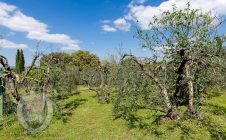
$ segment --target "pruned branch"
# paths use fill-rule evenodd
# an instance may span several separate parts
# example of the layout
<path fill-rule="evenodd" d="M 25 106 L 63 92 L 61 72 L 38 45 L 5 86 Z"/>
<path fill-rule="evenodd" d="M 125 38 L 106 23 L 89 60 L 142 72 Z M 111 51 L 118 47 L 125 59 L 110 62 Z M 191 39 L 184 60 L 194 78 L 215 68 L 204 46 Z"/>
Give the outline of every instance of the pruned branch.
<path fill-rule="evenodd" d="M 168 96 L 167 88 L 166 88 L 164 83 L 161 83 L 161 82 L 158 77 L 156 77 L 154 72 L 146 67 L 145 64 L 146 63 L 142 63 L 144 62 L 138 60 L 135 56 L 126 54 L 124 55 L 123 55 L 121 60 L 125 59 L 127 57 L 131 58 L 135 63 L 139 65 L 139 66 L 146 76 L 147 76 L 152 80 L 154 81 L 157 86 L 158 86 L 160 90 L 162 95 L 163 95 L 164 99 L 165 102 L 168 109 L 171 109 L 171 103 L 169 99 L 169 94 Z"/>
<path fill-rule="evenodd" d="M 0 63 L 2 64 L 4 71 L 4 78 L 6 78 L 10 81 L 9 82 L 10 87 L 12 96 L 18 101 L 20 100 L 20 99 L 17 88 L 16 84 L 23 84 L 29 73 L 32 69 L 35 64 L 36 60 L 38 59 L 39 55 L 36 55 L 34 58 L 30 67 L 26 73 L 23 77 L 24 78 L 20 78 L 20 76 L 16 73 L 13 72 L 10 67 L 8 63 L 8 62 L 7 58 L 1 55 L 0 56 Z"/>
<path fill-rule="evenodd" d="M 28 76 L 30 72 L 34 66 L 36 61 L 39 57 L 39 54 L 36 54 L 33 59 L 31 65 L 30 65 L 28 70 L 26 72 L 24 76 L 20 79 L 19 75 L 17 74 L 15 74 L 17 83 L 19 84 L 23 84 L 25 80 Z"/>

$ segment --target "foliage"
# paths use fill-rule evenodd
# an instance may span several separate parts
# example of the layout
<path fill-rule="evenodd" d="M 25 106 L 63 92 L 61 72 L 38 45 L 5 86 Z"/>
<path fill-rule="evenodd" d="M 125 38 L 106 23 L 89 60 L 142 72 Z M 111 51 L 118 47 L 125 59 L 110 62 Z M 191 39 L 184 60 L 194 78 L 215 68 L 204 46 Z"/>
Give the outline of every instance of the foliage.
<path fill-rule="evenodd" d="M 16 112 L 17 106 L 17 104 L 10 98 L 9 94 L 4 94 L 3 97 L 4 98 L 3 103 L 3 113 L 4 115 L 8 115 Z"/>
<path fill-rule="evenodd" d="M 100 86 L 101 83 L 100 72 L 98 67 L 94 67 L 90 68 L 86 68 L 79 72 L 79 83 L 82 84 L 87 85 L 89 88 L 93 89 Z"/>
<path fill-rule="evenodd" d="M 41 86 L 43 85 L 46 78 L 45 73 L 47 71 L 47 67 L 41 66 L 43 67 L 35 67 L 29 72 L 27 80 L 26 79 L 27 84 L 30 84 L 30 86 L 33 85 L 37 84 Z M 28 71 L 30 67 L 27 67 L 23 73 L 21 74 L 24 75 L 25 75 L 27 71 Z"/>
<path fill-rule="evenodd" d="M 116 94 L 114 102 L 114 108 L 113 110 L 115 117 L 122 117 L 130 121 L 133 121 L 134 117 L 133 113 L 140 109 L 145 108 L 150 108 L 148 109 L 155 108 L 161 108 L 161 104 L 162 100 L 158 96 L 158 88 L 155 87 L 153 82 L 150 81 L 148 77 L 144 74 L 138 65 L 131 60 L 129 59 L 125 59 L 127 60 L 122 61 L 120 65 L 113 70 L 112 69 L 111 77 L 115 77 L 112 81 L 111 85 L 115 88 Z"/>
<path fill-rule="evenodd" d="M 58 99 L 66 98 L 71 95 L 72 95 L 77 92 L 77 80 L 76 78 L 77 74 L 76 70 L 70 67 L 67 67 L 63 69 L 58 67 L 54 67 L 51 72 L 49 84 L 51 88 L 54 92 L 53 92 L 52 96 L 57 98 Z"/>
<path fill-rule="evenodd" d="M 99 73 L 93 73 L 93 70 L 99 66 L 99 58 L 93 54 L 91 54 L 87 51 L 79 51 L 72 54 L 60 53 L 51 53 L 42 57 L 40 63 L 41 63 L 41 67 L 46 67 L 48 64 L 51 68 L 50 81 L 50 86 L 53 91 L 54 89 L 53 96 L 59 99 L 62 98 L 66 98 L 72 94 L 76 91 L 77 84 L 88 84 L 89 82 L 90 87 L 93 87 L 98 85 L 98 80 L 96 79 L 98 74 Z M 94 77 L 93 76 L 88 74 L 95 74 L 95 79 Z"/>
<path fill-rule="evenodd" d="M 125 118 L 133 117 L 134 112 L 138 110 L 140 105 L 146 105 L 142 102 L 138 102 L 138 98 L 140 94 L 144 97 L 146 95 L 154 95 L 163 101 L 161 106 L 166 107 L 167 111 L 165 117 L 172 119 L 180 119 L 179 115 L 177 111 L 178 106 L 187 105 L 187 114 L 195 116 L 198 114 L 197 109 L 194 104 L 198 105 L 202 96 L 205 96 L 206 90 L 210 87 L 216 86 L 218 82 L 225 81 L 225 73 L 224 55 L 220 54 L 224 52 L 223 41 L 219 35 L 217 35 L 217 29 L 221 22 L 217 17 L 210 12 L 203 12 L 197 9 L 191 9 L 188 2 L 186 9 L 178 9 L 174 5 L 172 11 L 166 11 L 162 13 L 160 18 L 154 17 L 150 23 L 148 29 L 144 30 L 138 27 L 137 30 L 136 37 L 141 41 L 142 47 L 150 50 L 151 54 L 151 58 L 140 58 L 130 55 L 124 55 L 122 63 L 124 67 L 118 68 L 118 72 L 114 74 L 117 78 L 115 81 L 118 94 L 116 95 L 115 112 L 120 114 Z M 147 102 L 154 103 L 153 98 L 146 98 Z M 131 60 L 137 65 L 135 66 L 129 62 Z M 125 63 L 129 63 L 126 67 L 125 67 Z M 145 89 L 147 83 L 147 88 Z"/>
<path fill-rule="evenodd" d="M 20 52 L 18 48 L 16 56 L 16 60 L 15 63 L 16 61 L 15 67 L 15 71 L 18 72 L 19 72 L 19 66 L 20 56 Z"/>
<path fill-rule="evenodd" d="M 108 64 L 104 62 L 101 62 L 101 64 L 99 67 L 95 67 L 87 68 L 83 69 L 80 73 L 80 83 L 83 84 L 87 85 L 89 88 L 90 89 L 96 91 L 96 96 L 97 100 L 101 103 L 109 102 L 110 100 L 110 89 L 111 91 L 109 84 L 109 69 L 110 69 Z"/>
<path fill-rule="evenodd" d="M 47 90 L 51 97 L 58 100 L 59 99 L 66 98 L 76 93 L 77 94 L 77 84 L 78 71 L 77 67 L 72 66 L 67 63 L 69 59 L 64 58 L 68 58 L 68 54 L 62 53 L 51 53 L 47 55 L 44 55 L 40 60 L 40 66 L 36 66 L 36 67 L 32 69 L 28 75 L 25 86 L 30 87 L 38 84 L 41 87 L 47 86 Z M 26 68 L 29 69 L 29 68 L 30 67 Z M 23 72 L 26 73 L 26 72 L 27 71 Z"/>
<path fill-rule="evenodd" d="M 21 73 L 25 70 L 25 61 L 23 52 L 22 48 L 21 51 L 19 48 L 17 51 L 16 58 L 15 71 L 20 74 Z"/>
<path fill-rule="evenodd" d="M 94 54 L 89 53 L 91 52 L 85 51 L 80 51 L 82 50 L 78 51 L 77 51 L 71 54 L 72 61 L 69 63 L 74 66 L 79 67 L 80 72 L 81 71 L 86 68 L 95 67 L 99 66 L 100 62 L 99 58 Z"/>
<path fill-rule="evenodd" d="M 19 61 L 20 59 L 19 64 L 19 68 L 21 74 L 25 69 L 25 60 L 22 48 L 20 51 L 20 56 Z"/>
<path fill-rule="evenodd" d="M 72 60 L 72 59 L 69 54 L 60 52 L 55 52 L 51 53 L 47 55 L 45 55 L 41 58 L 40 63 L 41 66 L 46 65 L 46 63 L 50 60 L 52 60 L 48 63 L 51 63 L 48 65 L 56 65 L 56 64 L 60 66 L 67 66 Z"/>

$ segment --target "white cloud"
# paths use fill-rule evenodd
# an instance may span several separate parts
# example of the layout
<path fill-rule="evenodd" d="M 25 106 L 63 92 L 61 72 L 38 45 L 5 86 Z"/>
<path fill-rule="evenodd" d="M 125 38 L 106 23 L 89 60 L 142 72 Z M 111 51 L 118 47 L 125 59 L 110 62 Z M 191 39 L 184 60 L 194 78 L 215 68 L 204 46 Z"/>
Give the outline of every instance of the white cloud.
<path fill-rule="evenodd" d="M 7 15 L 7 12 L 11 12 L 15 10 L 17 8 L 15 6 L 9 5 L 5 3 L 0 2 L 0 8 L 1 6 L 0 13 L 1 17 L 3 15 Z"/>
<path fill-rule="evenodd" d="M 27 38 L 32 39 L 40 40 L 51 43 L 56 43 L 69 45 L 74 44 L 79 44 L 79 41 L 72 40 L 70 37 L 64 34 L 49 34 L 44 32 L 40 32 L 32 31 L 33 32 L 29 32 L 27 35 Z"/>
<path fill-rule="evenodd" d="M 118 18 L 120 19 L 116 19 L 114 22 L 115 27 L 118 29 L 125 31 L 129 31 L 131 26 L 131 24 L 127 22 L 124 18 Z"/>
<path fill-rule="evenodd" d="M 111 20 L 101 20 L 100 22 L 104 24 L 112 23 L 111 22 Z"/>
<path fill-rule="evenodd" d="M 105 25 L 102 25 L 101 29 L 107 32 L 115 32 L 118 30 L 116 29 L 124 31 L 129 31 L 131 26 L 132 25 L 123 18 L 119 18 L 113 21 L 113 25 L 111 26 L 106 24 L 112 23 L 109 21 L 106 22 L 105 20 Z M 104 23 L 103 21 L 102 23 Z"/>
<path fill-rule="evenodd" d="M 23 32 L 37 31 L 40 32 L 48 32 L 47 25 L 43 23 L 42 23 L 35 19 L 31 17 L 25 15 L 21 12 L 16 10 L 14 12 L 10 13 L 8 13 L 8 16 L 0 16 L 0 24 L 14 31 Z"/>
<path fill-rule="evenodd" d="M 134 5 L 144 4 L 147 0 L 132 0 L 128 6 L 128 7 L 132 7 Z"/>
<path fill-rule="evenodd" d="M 27 45 L 23 44 L 17 44 L 8 40 L 4 39 L 0 39 L 0 48 L 11 49 L 24 49 L 28 47 Z"/>
<path fill-rule="evenodd" d="M 164 2 L 163 2 L 158 6 L 154 6 L 134 5 L 130 7 L 130 9 L 129 13 L 125 16 L 127 19 L 128 20 L 134 20 L 132 21 L 138 20 L 140 25 L 143 29 L 148 29 L 148 25 L 153 18 L 153 16 L 155 16 L 160 17 L 162 12 L 165 11 L 169 10 L 170 12 L 172 9 L 172 5 L 175 4 L 178 8 L 183 9 L 185 8 L 187 3 L 190 2 L 191 6 L 191 8 L 197 9 L 201 9 L 206 12 L 206 11 L 213 10 L 214 13 L 220 16 L 222 15 L 226 15 L 226 7 L 225 9 L 226 1 L 224 0 L 207 0 L 209 1 L 203 0 L 182 0 L 184 1 L 178 0 L 169 0 Z"/>
<path fill-rule="evenodd" d="M 0 2 L 0 8 L 1 6 L 0 13 L 0 25 L 4 26 L 14 31 L 23 32 L 27 33 L 27 35 L 26 37 L 30 39 L 43 41 L 48 43 L 52 43 L 61 44 L 66 48 L 75 50 L 79 49 L 79 46 L 80 42 L 76 40 L 73 40 L 70 36 L 63 34 L 53 34 L 49 33 L 48 25 L 47 25 L 32 17 L 28 16 L 24 14 L 16 7 L 15 6 L 6 4 L 7 3 Z"/>
<path fill-rule="evenodd" d="M 133 0 L 129 3 L 128 8 L 128 12 L 120 18 L 118 19 L 124 19 L 125 21 L 125 23 L 132 22 L 136 22 L 138 19 L 139 23 L 139 26 L 143 28 L 144 29 L 148 29 L 150 21 L 152 21 L 154 16 L 160 17 L 162 12 L 165 11 L 171 11 L 172 9 L 172 5 L 176 4 L 175 5 L 180 9 L 184 9 L 185 8 L 187 3 L 190 2 L 191 8 L 196 9 L 200 9 L 205 12 L 208 11 L 212 10 L 213 12 L 214 13 L 219 16 L 226 16 L 226 0 L 168 0 L 163 2 L 159 5 L 157 6 L 145 5 L 146 0 Z M 114 27 L 121 30 L 122 30 L 125 28 L 117 28 L 117 26 Z"/>
<path fill-rule="evenodd" d="M 100 28 L 103 28 L 101 29 L 107 32 L 116 32 L 118 30 L 116 29 L 115 28 L 108 25 L 104 25 Z"/>
<path fill-rule="evenodd" d="M 72 44 L 67 46 L 61 47 L 62 52 L 63 51 L 72 50 L 76 50 L 75 51 L 80 49 L 80 48 L 78 44 Z"/>

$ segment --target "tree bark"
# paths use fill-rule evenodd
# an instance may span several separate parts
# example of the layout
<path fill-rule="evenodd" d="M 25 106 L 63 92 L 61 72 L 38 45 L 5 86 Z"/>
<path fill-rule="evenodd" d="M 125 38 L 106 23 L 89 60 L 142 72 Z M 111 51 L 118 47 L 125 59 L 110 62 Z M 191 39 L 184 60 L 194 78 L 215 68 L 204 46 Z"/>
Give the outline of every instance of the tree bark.
<path fill-rule="evenodd" d="M 140 62 L 136 60 L 135 62 L 138 64 L 139 64 L 140 67 L 144 73 L 146 75 L 152 80 L 154 81 L 159 88 L 161 92 L 162 96 L 163 94 L 164 100 L 164 101 L 168 109 L 171 109 L 172 108 L 171 104 L 167 90 L 167 89 L 164 84 L 161 84 L 160 80 L 152 73 L 154 72 L 152 72 L 142 64 L 140 63 L 138 63 Z"/>
<path fill-rule="evenodd" d="M 165 116 L 163 117 L 166 118 L 170 118 L 172 120 L 179 120 L 180 118 L 179 114 L 177 112 L 177 107 L 176 107 L 177 105 L 173 103 L 171 106 L 171 101 L 170 101 L 168 93 L 166 88 L 164 84 L 161 84 L 159 79 L 156 77 L 155 77 L 153 73 L 146 68 L 145 69 L 143 65 L 142 68 L 142 69 L 147 76 L 151 79 L 154 80 L 154 81 L 160 89 L 161 91 L 162 96 L 163 94 L 165 104 L 166 104 L 168 110 Z"/>
<path fill-rule="evenodd" d="M 12 71 L 8 63 L 7 57 L 6 59 L 5 57 L 0 55 L 0 62 L 2 65 L 5 72 L 4 77 L 5 78 L 7 78 L 9 82 L 10 88 L 11 93 L 14 98 L 18 101 L 20 100 L 20 98 L 18 94 L 18 92 L 16 86 L 16 77 L 14 73 Z"/>
<path fill-rule="evenodd" d="M 186 60 L 182 60 L 182 61 L 179 67 L 177 72 L 178 76 L 176 82 L 176 88 L 174 96 L 175 101 L 177 105 L 180 104 L 185 104 L 181 102 L 178 100 L 181 99 L 186 98 L 186 87 L 183 83 L 184 79 L 185 81 L 184 77 L 185 71 L 185 66 L 188 61 Z"/>
<path fill-rule="evenodd" d="M 146 64 L 144 64 L 138 60 L 132 55 L 124 55 L 123 58 L 127 57 L 125 56 L 130 56 L 133 60 L 133 61 L 139 65 L 141 69 L 144 73 L 147 76 L 152 80 L 154 81 L 157 86 L 158 86 L 160 90 L 162 95 L 163 95 L 165 104 L 168 110 L 165 116 L 163 117 L 166 118 L 170 118 L 172 120 L 179 120 L 180 118 L 179 114 L 177 112 L 176 104 L 171 105 L 171 102 L 169 98 L 169 94 L 168 94 L 166 86 L 162 83 L 161 82 L 155 75 L 154 72 L 149 69 L 144 65 Z"/>
<path fill-rule="evenodd" d="M 5 73 L 4 76 L 5 79 L 8 79 L 9 83 L 12 96 L 18 101 L 20 100 L 20 97 L 17 90 L 16 84 L 23 84 L 28 75 L 32 68 L 35 64 L 35 61 L 38 59 L 39 55 L 37 55 L 35 56 L 29 69 L 26 73 L 24 77 L 21 80 L 19 76 L 19 75 L 13 72 L 10 67 L 8 63 L 8 62 L 7 58 L 1 55 L 0 56 L 0 64 L 3 66 L 4 72 Z"/>
<path fill-rule="evenodd" d="M 185 79 L 185 67 L 189 60 L 185 57 L 185 51 L 186 50 L 182 49 L 179 54 L 180 54 L 181 63 L 180 64 L 178 68 L 177 73 L 178 76 L 176 82 L 176 89 L 174 95 L 174 100 L 173 102 L 177 105 L 184 105 L 185 103 L 180 100 L 182 99 L 186 99 L 187 97 L 187 91 L 186 86 L 183 82 Z"/>
<path fill-rule="evenodd" d="M 193 82 L 190 76 L 192 75 L 190 75 L 191 71 L 191 68 L 193 63 L 190 59 L 190 62 L 189 60 L 187 64 L 186 62 L 185 71 L 185 75 L 187 80 L 188 78 L 188 94 L 189 92 L 188 101 L 188 106 L 187 113 L 190 114 L 194 114 L 195 112 L 195 110 L 193 104 L 193 94 L 194 96 L 193 89 L 194 91 L 193 86 Z"/>
<path fill-rule="evenodd" d="M 97 99 L 102 102 L 109 102 L 109 98 L 110 94 L 108 87 L 107 78 L 108 78 L 107 67 L 107 63 L 106 65 L 103 61 L 100 65 L 99 69 L 100 71 L 101 85 L 100 83 L 99 90 L 97 92 Z"/>
<path fill-rule="evenodd" d="M 167 89 L 164 87 L 162 92 L 164 96 L 164 100 L 166 105 L 168 109 L 171 109 L 172 108 L 171 103 L 168 96 Z"/>

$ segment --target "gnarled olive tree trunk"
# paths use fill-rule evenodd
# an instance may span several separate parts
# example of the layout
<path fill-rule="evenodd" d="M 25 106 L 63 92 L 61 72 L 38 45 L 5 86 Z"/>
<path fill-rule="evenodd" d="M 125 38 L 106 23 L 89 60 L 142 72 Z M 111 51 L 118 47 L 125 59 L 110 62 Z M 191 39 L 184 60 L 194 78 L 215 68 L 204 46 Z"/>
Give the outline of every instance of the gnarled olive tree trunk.
<path fill-rule="evenodd" d="M 108 78 L 108 68 L 106 63 L 102 62 L 100 65 L 99 69 L 100 73 L 100 81 L 101 79 L 100 83 L 101 82 L 98 90 L 97 91 L 97 97 L 98 101 L 105 102 L 109 102 L 110 93 L 107 80 Z"/>
<path fill-rule="evenodd" d="M 167 90 L 167 88 L 164 83 L 160 81 L 160 79 L 156 76 L 154 72 L 145 66 L 145 64 L 144 64 L 137 59 L 132 55 L 125 55 L 124 54 L 123 59 L 127 56 L 128 56 L 136 63 L 137 63 L 146 76 L 147 76 L 151 79 L 149 80 L 153 80 L 155 84 L 159 87 L 160 91 L 160 94 L 163 96 L 165 104 L 168 110 L 165 116 L 163 117 L 169 118 L 173 120 L 179 120 L 180 118 L 179 114 L 177 113 L 176 104 L 171 104 L 170 97 L 169 99 L 169 94 Z"/>
<path fill-rule="evenodd" d="M 24 77 L 20 78 L 18 74 L 13 72 L 10 67 L 8 62 L 7 58 L 1 55 L 0 56 L 0 63 L 3 67 L 4 73 L 4 79 L 7 79 L 9 83 L 10 87 L 10 91 L 13 97 L 18 101 L 20 100 L 20 97 L 18 93 L 17 86 L 15 85 L 19 84 L 23 84 L 29 73 L 35 64 L 35 61 L 38 59 L 39 55 L 36 55 L 34 58 L 30 67 L 25 74 Z"/>
<path fill-rule="evenodd" d="M 186 78 L 188 81 L 188 106 L 187 113 L 190 114 L 194 114 L 195 112 L 195 110 L 193 106 L 193 97 L 194 93 L 193 93 L 194 91 L 193 86 L 193 82 L 191 76 L 191 68 L 193 64 L 193 61 L 191 60 L 187 62 L 185 66 L 185 74 Z"/>
<path fill-rule="evenodd" d="M 18 92 L 16 86 L 16 80 L 18 76 L 14 73 L 12 71 L 8 63 L 7 57 L 6 59 L 4 56 L 0 55 L 0 62 L 3 67 L 4 73 L 4 80 L 7 79 L 8 79 L 10 87 L 10 91 L 13 97 L 18 101 L 19 101 L 20 97 L 19 98 Z"/>

